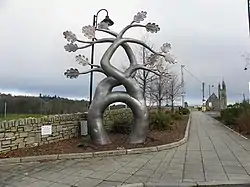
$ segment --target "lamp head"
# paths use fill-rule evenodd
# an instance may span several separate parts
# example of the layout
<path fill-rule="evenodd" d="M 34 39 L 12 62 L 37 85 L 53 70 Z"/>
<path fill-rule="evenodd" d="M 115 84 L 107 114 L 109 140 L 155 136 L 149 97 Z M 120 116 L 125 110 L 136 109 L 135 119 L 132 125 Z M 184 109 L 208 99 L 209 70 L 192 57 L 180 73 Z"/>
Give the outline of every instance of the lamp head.
<path fill-rule="evenodd" d="M 108 14 L 102 22 L 108 24 L 108 26 L 111 26 L 115 23 L 109 18 Z"/>

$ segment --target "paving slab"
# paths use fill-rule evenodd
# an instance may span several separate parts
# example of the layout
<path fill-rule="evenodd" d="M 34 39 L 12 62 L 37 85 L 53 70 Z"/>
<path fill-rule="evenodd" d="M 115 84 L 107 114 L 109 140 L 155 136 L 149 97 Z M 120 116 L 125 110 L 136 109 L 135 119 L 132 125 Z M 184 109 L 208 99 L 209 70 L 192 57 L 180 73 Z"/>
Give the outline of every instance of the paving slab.
<path fill-rule="evenodd" d="M 74 186 L 79 187 L 83 186 L 85 187 L 98 186 L 102 187 L 107 186 L 118 186 L 122 184 L 127 184 L 138 183 L 143 186 L 142 183 L 165 184 L 184 184 L 188 183 L 192 184 L 204 182 L 208 182 L 217 181 L 227 183 L 238 181 L 250 180 L 250 141 L 238 135 L 226 128 L 220 123 L 204 113 L 200 112 L 192 112 L 190 131 L 189 137 L 187 143 L 173 149 L 134 155 L 120 155 L 109 157 L 102 157 L 68 160 L 61 160 L 44 162 L 24 163 L 0 162 L 0 186 L 8 186 L 15 187 L 30 186 L 37 187 L 41 186 L 58 187 L 70 187 Z"/>

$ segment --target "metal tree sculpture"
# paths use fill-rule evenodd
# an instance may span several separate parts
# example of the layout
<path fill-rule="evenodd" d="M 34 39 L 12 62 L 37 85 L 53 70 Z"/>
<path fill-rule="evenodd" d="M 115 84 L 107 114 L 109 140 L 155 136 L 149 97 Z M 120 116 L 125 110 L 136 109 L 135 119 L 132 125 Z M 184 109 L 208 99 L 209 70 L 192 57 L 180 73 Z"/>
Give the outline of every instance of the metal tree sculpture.
<path fill-rule="evenodd" d="M 167 62 L 172 63 L 176 62 L 174 58 L 170 55 L 169 51 L 171 47 L 170 43 L 165 43 L 161 48 L 161 52 L 156 52 L 143 42 L 136 39 L 122 37 L 130 28 L 137 27 L 143 27 L 149 32 L 154 33 L 158 32 L 160 29 L 158 25 L 154 23 L 148 23 L 145 25 L 138 24 L 145 19 L 147 14 L 144 10 L 136 14 L 133 21 L 118 33 L 114 32 L 109 29 L 107 24 L 99 24 L 98 28 L 91 26 L 84 26 L 82 29 L 83 35 L 92 41 L 84 41 L 80 40 L 70 31 L 63 32 L 64 37 L 69 43 L 65 46 L 65 50 L 69 52 L 74 52 L 80 49 L 84 49 L 95 44 L 104 43 L 112 43 L 110 45 L 103 55 L 100 61 L 100 65 L 93 65 L 94 68 L 81 73 L 76 69 L 72 68 L 67 70 L 64 74 L 70 78 L 76 78 L 81 74 L 86 74 L 92 72 L 99 72 L 104 73 L 107 77 L 102 80 L 98 85 L 95 91 L 94 97 L 88 111 L 88 117 L 87 121 L 90 129 L 90 137 L 94 143 L 102 145 L 110 143 L 110 140 L 103 125 L 103 114 L 106 108 L 111 104 L 115 102 L 122 102 L 127 104 L 132 110 L 134 119 L 129 138 L 130 143 L 143 143 L 146 139 L 148 127 L 149 126 L 147 106 L 142 93 L 136 82 L 133 78 L 137 70 L 141 69 L 158 74 L 154 70 L 147 67 L 153 60 L 159 57 L 164 57 Z M 124 50 L 129 59 L 130 65 L 124 72 L 118 69 L 111 64 L 110 61 L 114 53 L 115 53 L 120 45 Z M 142 46 L 152 52 L 151 56 L 150 56 L 147 64 L 138 64 L 133 51 L 129 45 L 129 43 L 134 43 Z M 83 65 L 91 65 L 86 57 L 82 55 L 76 55 L 76 61 Z M 108 38 L 96 39 L 95 34 L 96 31 L 104 32 L 110 34 L 113 38 Z M 126 92 L 122 91 L 112 91 L 113 88 L 121 85 L 125 86 Z M 87 44 L 83 46 L 78 46 L 76 42 Z"/>

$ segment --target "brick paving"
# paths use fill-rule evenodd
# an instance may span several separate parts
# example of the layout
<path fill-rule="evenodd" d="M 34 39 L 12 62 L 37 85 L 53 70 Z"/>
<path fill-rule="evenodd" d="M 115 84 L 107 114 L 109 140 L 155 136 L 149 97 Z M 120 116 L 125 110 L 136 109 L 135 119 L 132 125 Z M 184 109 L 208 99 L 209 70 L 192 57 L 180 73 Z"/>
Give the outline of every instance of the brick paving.
<path fill-rule="evenodd" d="M 200 112 L 192 112 L 190 135 L 187 144 L 181 146 L 173 149 L 158 152 L 134 155 L 128 155 L 112 157 L 84 159 L 85 160 L 62 160 L 50 162 L 10 164 L 0 165 L 0 187 L 81 187 L 90 187 L 94 186 L 105 187 L 115 186 L 123 184 L 139 183 L 141 182 L 145 183 L 149 182 L 156 183 L 172 183 L 214 181 L 233 181 L 237 180 L 241 181 L 246 179 L 250 180 L 250 142 L 227 129 L 218 122 L 205 114 Z"/>

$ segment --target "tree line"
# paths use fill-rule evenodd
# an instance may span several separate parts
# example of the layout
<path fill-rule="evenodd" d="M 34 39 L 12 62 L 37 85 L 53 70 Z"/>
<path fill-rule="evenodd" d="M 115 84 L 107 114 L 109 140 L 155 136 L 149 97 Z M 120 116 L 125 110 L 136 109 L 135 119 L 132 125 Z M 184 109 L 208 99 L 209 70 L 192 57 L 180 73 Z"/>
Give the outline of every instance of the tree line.
<path fill-rule="evenodd" d="M 1 94 L 0 92 L 0 117 L 3 117 L 5 112 L 5 107 L 6 109 L 6 113 L 9 114 L 40 114 L 44 115 L 57 114 L 73 113 L 80 112 L 86 112 L 88 109 L 89 102 L 85 100 L 73 100 L 56 96 L 44 95 L 40 94 L 39 96 L 13 96 L 10 94 Z M 127 106 L 123 104 L 114 104 L 110 106 L 109 106 L 108 110 L 113 110 L 117 109 L 124 108 Z"/>
<path fill-rule="evenodd" d="M 36 97 L 34 96 L 13 96 L 10 94 L 0 94 L 0 116 L 4 115 L 6 108 L 6 113 L 11 114 L 42 114 L 46 115 L 53 114 L 59 114 L 68 113 L 83 112 L 87 111 L 88 105 L 88 101 L 82 100 L 71 100 L 66 98 L 62 98 L 55 95 L 56 96 L 44 95 L 40 94 L 40 95 Z"/>

